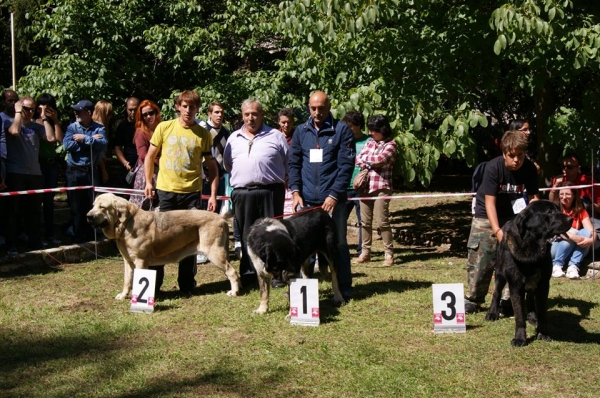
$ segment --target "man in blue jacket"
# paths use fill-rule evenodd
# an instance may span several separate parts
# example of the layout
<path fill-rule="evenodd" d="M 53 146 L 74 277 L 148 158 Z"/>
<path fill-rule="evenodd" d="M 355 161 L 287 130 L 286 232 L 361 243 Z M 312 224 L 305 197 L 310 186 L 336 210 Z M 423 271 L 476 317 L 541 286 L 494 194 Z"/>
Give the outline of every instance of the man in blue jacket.
<path fill-rule="evenodd" d="M 331 214 L 336 224 L 338 236 L 338 248 L 340 256 L 338 280 L 342 294 L 347 301 L 352 295 L 352 280 L 349 249 L 347 241 L 347 231 L 345 205 L 347 197 L 346 190 L 354 170 L 355 150 L 352 132 L 348 125 L 333 118 L 330 112 L 331 105 L 327 95 L 321 91 L 315 91 L 309 98 L 310 119 L 296 128 L 289 151 L 289 186 L 293 196 L 292 207 L 294 211 L 302 207 L 320 206 Z"/>

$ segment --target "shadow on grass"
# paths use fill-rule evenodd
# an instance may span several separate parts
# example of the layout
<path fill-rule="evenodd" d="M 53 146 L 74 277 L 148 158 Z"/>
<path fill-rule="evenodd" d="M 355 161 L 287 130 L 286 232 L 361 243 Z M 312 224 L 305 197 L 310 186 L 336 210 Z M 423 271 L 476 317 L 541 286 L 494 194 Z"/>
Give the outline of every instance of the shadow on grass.
<path fill-rule="evenodd" d="M 147 342 L 130 337 L 132 331 L 126 328 L 109 333 L 91 333 L 80 330 L 68 335 L 63 335 L 46 338 L 31 338 L 25 334 L 15 334 L 13 330 L 0 329 L 0 351 L 2 355 L 0 366 L 0 396 L 40 396 L 40 381 L 57 378 L 57 372 L 64 373 L 66 378 L 59 385 L 54 381 L 45 392 L 50 396 L 93 396 L 98 394 L 98 383 L 110 382 L 119 385 L 131 385 L 125 390 L 112 395 L 119 397 L 139 397 L 168 396 L 189 393 L 195 396 L 238 395 L 243 392 L 243 396 L 264 395 L 265 389 L 291 377 L 291 372 L 296 370 L 283 367 L 268 369 L 261 369 L 264 376 L 259 378 L 239 371 L 243 368 L 234 358 L 227 356 L 222 358 L 207 369 L 199 367 L 197 376 L 191 377 L 169 375 L 145 379 L 143 384 L 127 382 L 127 378 L 131 377 L 131 370 L 144 364 L 146 358 L 139 355 L 136 346 L 141 346 L 140 354 Z M 74 378 L 71 372 L 77 372 L 76 368 L 85 369 L 86 378 Z M 123 355 L 123 350 L 132 352 L 128 357 Z M 66 361 L 71 365 L 63 365 Z M 55 395 L 58 389 L 60 395 Z"/>
<path fill-rule="evenodd" d="M 18 277 L 40 275 L 44 275 L 63 271 L 62 267 L 58 266 L 54 267 L 46 266 L 31 266 L 23 265 L 12 270 L 0 273 L 0 279 L 5 278 Z"/>
<path fill-rule="evenodd" d="M 375 295 L 378 295 L 390 292 L 395 292 L 399 293 L 410 290 L 429 289 L 431 288 L 431 281 L 418 281 L 396 280 L 391 280 L 389 281 L 384 281 L 370 282 L 360 286 L 360 288 L 355 288 L 355 292 L 353 296 L 353 300 L 362 300 Z"/>
<path fill-rule="evenodd" d="M 548 324 L 549 334 L 553 340 L 580 343 L 591 343 L 600 344 L 600 334 L 587 332 L 581 325 L 581 321 L 588 318 L 591 311 L 598 304 L 578 299 L 570 298 L 564 298 L 560 296 L 558 297 L 549 299 Z M 570 312 L 560 310 L 561 307 L 567 307 L 576 308 L 580 315 Z"/>

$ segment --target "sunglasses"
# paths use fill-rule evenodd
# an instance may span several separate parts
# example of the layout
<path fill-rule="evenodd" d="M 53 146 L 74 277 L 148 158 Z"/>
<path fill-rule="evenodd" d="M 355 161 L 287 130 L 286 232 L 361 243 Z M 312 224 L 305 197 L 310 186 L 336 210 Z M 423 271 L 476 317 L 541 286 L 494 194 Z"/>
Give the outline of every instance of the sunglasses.
<path fill-rule="evenodd" d="M 156 111 L 152 110 L 154 111 L 151 111 L 144 113 L 141 114 L 142 118 L 145 118 L 150 116 L 154 116 L 156 115 Z"/>
<path fill-rule="evenodd" d="M 576 168 L 579 166 L 569 165 L 563 165 L 562 168 L 563 169 L 571 170 Z"/>
<path fill-rule="evenodd" d="M 24 110 L 28 112 L 32 112 L 36 109 L 35 108 L 25 107 L 27 106 L 22 106 L 22 110 Z"/>

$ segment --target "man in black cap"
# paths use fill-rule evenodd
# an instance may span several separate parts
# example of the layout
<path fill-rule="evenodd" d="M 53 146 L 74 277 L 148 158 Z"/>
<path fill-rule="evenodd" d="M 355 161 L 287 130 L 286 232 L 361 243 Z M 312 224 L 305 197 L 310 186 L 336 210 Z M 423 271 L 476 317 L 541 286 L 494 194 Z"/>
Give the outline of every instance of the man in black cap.
<path fill-rule="evenodd" d="M 90 100 L 81 100 L 71 108 L 75 111 L 76 121 L 68 126 L 64 136 L 63 145 L 67 153 L 66 187 L 95 185 L 97 178 L 97 166 L 101 153 L 107 147 L 107 140 L 104 126 L 92 120 L 94 106 Z M 75 242 L 86 242 L 94 239 L 93 230 L 86 221 L 86 214 L 93 206 L 93 190 L 74 190 L 68 192 L 71 219 Z"/>

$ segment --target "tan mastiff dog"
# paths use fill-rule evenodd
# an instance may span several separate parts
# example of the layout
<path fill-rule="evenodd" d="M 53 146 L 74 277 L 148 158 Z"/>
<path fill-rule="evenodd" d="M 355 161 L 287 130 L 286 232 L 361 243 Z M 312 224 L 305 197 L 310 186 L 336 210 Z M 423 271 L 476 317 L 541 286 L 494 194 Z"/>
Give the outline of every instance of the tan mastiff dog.
<path fill-rule="evenodd" d="M 93 226 L 101 229 L 109 239 L 114 239 L 124 260 L 124 288 L 115 298 L 121 300 L 131 295 L 132 286 L 133 269 L 177 262 L 200 251 L 204 252 L 210 261 L 224 271 L 231 284 L 231 289 L 226 295 L 235 296 L 239 293 L 239 273 L 228 263 L 228 224 L 219 214 L 201 210 L 177 210 L 166 212 L 154 212 L 141 210 L 138 206 L 125 199 L 109 193 L 99 195 L 95 200 L 93 207 L 87 214 L 88 222 Z"/>

